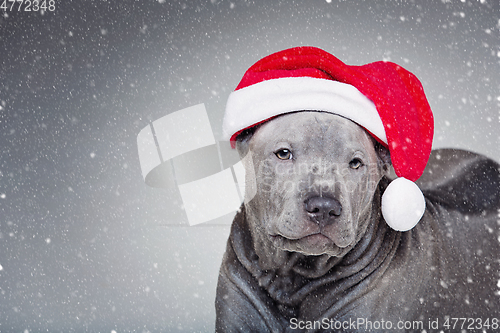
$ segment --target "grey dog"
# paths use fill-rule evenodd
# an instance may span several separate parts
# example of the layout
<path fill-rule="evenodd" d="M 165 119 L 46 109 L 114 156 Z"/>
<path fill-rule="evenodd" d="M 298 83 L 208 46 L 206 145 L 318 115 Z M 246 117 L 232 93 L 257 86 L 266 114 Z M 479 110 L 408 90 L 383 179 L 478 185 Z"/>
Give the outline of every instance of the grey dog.
<path fill-rule="evenodd" d="M 282 115 L 238 135 L 236 147 L 246 167 L 246 199 L 233 222 L 219 277 L 216 302 L 216 332 L 385 331 L 436 331 L 494 327 L 499 328 L 500 280 L 500 183 L 499 164 L 485 157 L 461 150 L 444 149 L 433 151 L 424 173 L 417 182 L 425 196 L 426 210 L 419 224 L 408 232 L 399 232 L 388 227 L 381 214 L 381 196 L 392 178 L 390 152 L 370 136 L 361 126 L 343 117 L 326 112 L 303 111 Z"/>

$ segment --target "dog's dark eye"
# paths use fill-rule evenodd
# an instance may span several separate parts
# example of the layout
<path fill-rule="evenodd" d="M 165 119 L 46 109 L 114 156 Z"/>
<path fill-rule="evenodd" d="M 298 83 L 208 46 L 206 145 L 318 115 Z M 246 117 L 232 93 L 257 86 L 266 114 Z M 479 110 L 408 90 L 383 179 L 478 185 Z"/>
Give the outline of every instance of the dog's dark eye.
<path fill-rule="evenodd" d="M 292 158 L 292 152 L 290 150 L 286 149 L 281 149 L 277 151 L 276 150 L 275 154 L 278 158 L 283 160 L 287 160 Z"/>
<path fill-rule="evenodd" d="M 363 164 L 363 163 L 360 159 L 356 158 L 355 158 L 353 159 L 349 162 L 349 164 L 350 168 L 355 169 L 356 169 L 360 168 Z"/>

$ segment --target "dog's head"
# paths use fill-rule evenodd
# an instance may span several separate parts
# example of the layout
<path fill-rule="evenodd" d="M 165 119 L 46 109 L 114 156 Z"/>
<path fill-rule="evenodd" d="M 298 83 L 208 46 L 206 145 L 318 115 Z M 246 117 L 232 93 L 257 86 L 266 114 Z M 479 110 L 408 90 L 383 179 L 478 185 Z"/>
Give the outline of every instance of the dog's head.
<path fill-rule="evenodd" d="M 387 174 L 390 161 L 389 152 L 374 140 L 363 128 L 348 119 L 329 113 L 304 111 L 281 115 L 257 127 L 251 132 L 244 132 L 238 138 L 236 146 L 247 168 L 246 197 L 252 196 L 251 200 L 245 201 L 246 209 L 256 230 L 276 247 L 283 250 L 302 253 L 308 255 L 327 255 L 341 257 L 351 250 L 364 234 L 373 213 L 372 204 L 379 181 Z"/>

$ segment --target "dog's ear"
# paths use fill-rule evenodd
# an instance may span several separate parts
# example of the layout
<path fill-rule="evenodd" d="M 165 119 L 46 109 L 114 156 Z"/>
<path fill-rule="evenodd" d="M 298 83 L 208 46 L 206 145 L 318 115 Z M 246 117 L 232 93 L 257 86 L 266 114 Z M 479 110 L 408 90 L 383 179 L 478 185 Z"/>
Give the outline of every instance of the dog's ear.
<path fill-rule="evenodd" d="M 392 164 L 389 150 L 379 142 L 375 140 L 374 141 L 374 147 L 378 157 L 379 161 L 379 165 L 380 165 L 382 170 L 387 173 L 390 171 L 390 167 Z"/>
<path fill-rule="evenodd" d="M 246 129 L 241 132 L 236 138 L 236 148 L 240 156 L 240 158 L 243 158 L 248 153 L 249 149 L 249 144 L 252 137 L 255 132 L 256 128 L 257 127 L 251 127 L 253 128 Z"/>

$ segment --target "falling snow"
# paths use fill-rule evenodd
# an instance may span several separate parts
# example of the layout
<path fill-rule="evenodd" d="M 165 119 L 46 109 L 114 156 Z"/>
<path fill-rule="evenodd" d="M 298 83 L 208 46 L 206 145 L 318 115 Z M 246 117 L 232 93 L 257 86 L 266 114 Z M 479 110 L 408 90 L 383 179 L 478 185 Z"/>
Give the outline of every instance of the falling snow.
<path fill-rule="evenodd" d="M 213 222 L 213 226 L 189 227 L 179 193 L 172 189 L 149 189 L 143 182 L 137 155 L 137 133 L 145 126 L 168 113 L 205 102 L 216 137 L 220 134 L 220 124 L 227 95 L 234 89 L 243 71 L 261 56 L 295 45 L 315 45 L 330 51 L 349 64 L 361 64 L 378 60 L 392 61 L 406 66 L 420 78 L 435 114 L 435 147 L 461 147 L 500 160 L 499 143 L 500 123 L 498 86 L 500 50 L 497 45 L 500 23 L 493 0 L 429 1 L 424 5 L 416 1 L 365 1 L 327 0 L 308 3 L 284 1 L 143 1 L 125 1 L 119 5 L 110 1 L 58 1 L 55 12 L 1 12 L 0 17 L 0 153 L 0 300 L 0 332 L 78 331 L 84 327 L 89 331 L 118 333 L 127 331 L 148 332 L 168 331 L 193 332 L 213 331 L 215 317 L 214 300 L 219 266 L 226 244 L 230 215 Z M 487 231 L 500 242 L 499 223 L 491 222 Z M 498 265 L 490 264 L 489 272 L 498 272 Z M 441 281 L 442 288 L 451 288 L 450 281 Z M 468 283 L 479 281 L 472 275 Z"/>

